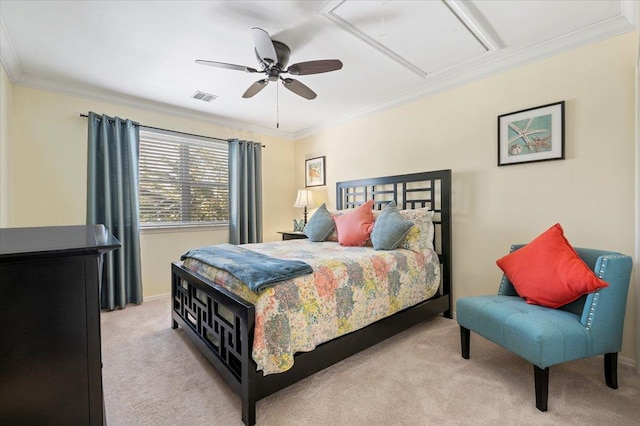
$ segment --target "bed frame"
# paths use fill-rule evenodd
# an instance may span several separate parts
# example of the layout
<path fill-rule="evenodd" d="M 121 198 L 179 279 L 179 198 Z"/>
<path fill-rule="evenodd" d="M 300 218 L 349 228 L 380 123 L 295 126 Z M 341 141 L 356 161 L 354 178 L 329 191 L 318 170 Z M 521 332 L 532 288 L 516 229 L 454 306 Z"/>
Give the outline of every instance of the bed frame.
<path fill-rule="evenodd" d="M 251 356 L 254 330 L 255 309 L 253 305 L 202 276 L 184 267 L 179 261 L 172 264 L 172 329 L 180 326 L 242 400 L 242 421 L 250 426 L 255 424 L 255 407 L 257 401 L 413 326 L 432 316 L 440 314 L 451 319 L 451 170 L 427 172 L 343 182 L 336 183 L 336 205 L 338 209 L 354 207 L 369 199 L 374 199 L 374 209 L 380 209 L 392 199 L 403 209 L 427 207 L 435 211 L 434 220 L 436 231 L 435 245 L 441 262 L 441 284 L 439 290 L 432 298 L 376 322 L 364 328 L 319 345 L 315 350 L 296 354 L 293 368 L 282 373 L 263 376 Z"/>

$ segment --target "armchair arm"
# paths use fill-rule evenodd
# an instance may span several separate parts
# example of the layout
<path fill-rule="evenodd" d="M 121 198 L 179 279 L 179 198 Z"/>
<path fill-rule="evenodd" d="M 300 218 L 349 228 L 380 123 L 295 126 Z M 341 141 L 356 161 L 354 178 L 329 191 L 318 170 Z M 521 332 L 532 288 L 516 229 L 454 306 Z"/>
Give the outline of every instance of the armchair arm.
<path fill-rule="evenodd" d="M 513 285 L 509 280 L 505 274 L 503 274 L 500 284 L 498 292 L 498 295 L 507 296 L 519 296 Z"/>
<path fill-rule="evenodd" d="M 581 317 L 581 322 L 591 335 L 592 353 L 597 354 L 619 352 L 621 348 L 623 328 L 627 297 L 632 265 L 632 258 L 621 254 L 614 253 L 599 256 L 596 262 L 594 270 L 598 277 L 607 282 L 609 286 L 588 294 Z"/>
<path fill-rule="evenodd" d="M 503 274 L 498 291 L 498 295 L 509 296 L 519 296 L 512 283 L 508 279 L 505 274 Z M 524 246 L 524 244 L 519 244 L 515 245 L 512 245 L 510 249 L 510 253 Z"/>

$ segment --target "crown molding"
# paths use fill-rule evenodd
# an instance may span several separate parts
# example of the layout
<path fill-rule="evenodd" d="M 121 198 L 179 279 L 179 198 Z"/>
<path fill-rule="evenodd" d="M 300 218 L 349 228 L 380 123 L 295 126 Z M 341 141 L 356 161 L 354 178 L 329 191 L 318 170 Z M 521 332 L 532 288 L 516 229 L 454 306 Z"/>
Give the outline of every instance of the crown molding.
<path fill-rule="evenodd" d="M 74 83 L 60 81 L 26 72 L 22 69 L 3 21 L 0 16 L 0 60 L 12 84 L 85 98 L 124 105 L 200 121 L 222 127 L 272 136 L 288 140 L 294 140 L 293 133 L 289 132 L 256 126 L 246 122 L 230 120 L 215 117 L 210 114 L 185 108 L 173 106 L 132 96 L 82 86 Z"/>
<path fill-rule="evenodd" d="M 508 48 L 501 50 L 487 32 L 481 30 L 482 26 L 472 20 L 465 21 L 467 25 L 472 25 L 476 33 L 482 36 L 483 41 L 496 50 L 490 50 L 483 61 L 473 68 L 462 74 L 453 72 L 460 64 L 429 74 L 426 84 L 420 88 L 363 108 L 321 125 L 312 126 L 292 132 L 257 126 L 246 122 L 226 119 L 206 113 L 121 94 L 82 86 L 75 83 L 58 81 L 33 74 L 24 72 L 0 16 L 0 60 L 13 84 L 134 107 L 203 122 L 226 128 L 272 136 L 288 140 L 295 140 L 310 136 L 353 120 L 388 110 L 424 97 L 433 95 L 449 89 L 538 61 L 633 30 L 638 27 L 638 2 L 631 0 L 620 0 L 620 14 L 569 34 L 539 44 L 519 52 L 510 52 Z M 446 0 L 447 4 L 471 20 L 471 16 L 457 0 Z M 337 0 L 329 3 L 324 9 L 330 10 L 343 1 Z"/>
<path fill-rule="evenodd" d="M 460 64 L 430 74 L 427 83 L 420 88 L 381 102 L 367 106 L 332 122 L 316 126 L 311 126 L 292 133 L 295 140 L 307 137 L 351 121 L 371 115 L 383 112 L 410 102 L 448 90 L 452 88 L 533 63 L 591 44 L 631 31 L 636 28 L 635 20 L 628 13 L 635 13 L 636 1 L 626 2 L 621 3 L 635 3 L 626 7 L 622 7 L 619 15 L 573 32 L 544 42 L 533 46 L 527 49 L 516 52 L 505 49 L 488 53 L 483 63 L 463 73 L 453 72 Z"/>
<path fill-rule="evenodd" d="M 621 0 L 621 15 L 625 17 L 633 26 L 637 28 L 640 23 L 637 19 L 640 19 L 638 12 L 639 5 L 638 0 Z"/>
<path fill-rule="evenodd" d="M 208 113 L 175 106 L 115 92 L 105 91 L 76 84 L 42 77 L 34 74 L 23 72 L 14 84 L 37 89 L 51 91 L 72 96 L 113 103 L 146 110 L 198 121 L 230 129 L 272 136 L 293 141 L 293 133 L 261 127 L 245 122 L 220 118 Z"/>
<path fill-rule="evenodd" d="M 23 73 L 22 68 L 16 54 L 4 23 L 0 15 L 0 61 L 4 67 L 11 82 L 15 84 L 16 82 Z"/>

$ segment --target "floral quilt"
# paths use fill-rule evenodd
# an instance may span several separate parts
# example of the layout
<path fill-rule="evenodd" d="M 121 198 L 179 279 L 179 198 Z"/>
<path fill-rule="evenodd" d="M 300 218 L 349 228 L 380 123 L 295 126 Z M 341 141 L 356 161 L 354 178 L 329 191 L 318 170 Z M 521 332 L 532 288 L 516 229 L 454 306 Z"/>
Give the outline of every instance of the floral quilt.
<path fill-rule="evenodd" d="M 315 242 L 299 240 L 243 245 L 242 247 L 276 258 L 298 260 L 308 263 L 313 269 L 313 273 L 281 282 L 259 293 L 255 293 L 231 274 L 190 258 L 184 260 L 184 266 L 188 267 L 241 297 L 255 306 L 255 327 L 252 355 L 258 367 L 265 375 L 283 372 L 293 367 L 295 352 L 313 351 L 317 345 L 362 328 L 376 321 L 427 299 L 437 292 L 440 281 L 440 269 L 437 255 L 431 248 L 420 252 L 404 249 L 377 251 L 370 247 L 344 247 L 335 242 Z"/>

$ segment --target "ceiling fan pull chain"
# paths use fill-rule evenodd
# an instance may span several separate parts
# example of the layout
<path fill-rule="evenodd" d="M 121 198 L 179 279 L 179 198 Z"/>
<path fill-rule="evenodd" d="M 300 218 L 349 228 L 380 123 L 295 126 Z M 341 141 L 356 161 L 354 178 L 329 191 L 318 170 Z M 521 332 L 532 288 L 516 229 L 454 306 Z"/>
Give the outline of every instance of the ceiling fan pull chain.
<path fill-rule="evenodd" d="M 276 122 L 277 128 L 278 130 L 279 128 L 279 86 L 280 85 L 276 84 L 276 109 L 277 115 L 276 119 L 277 123 Z"/>

